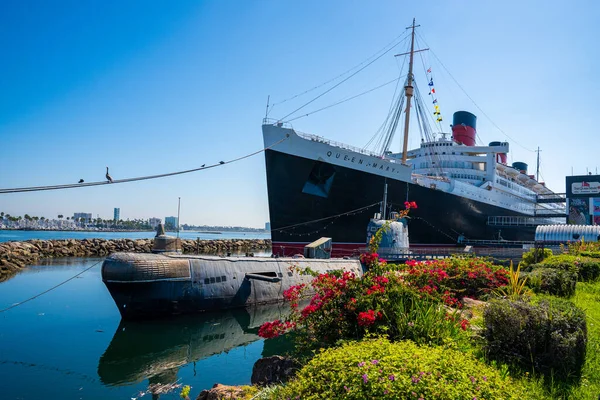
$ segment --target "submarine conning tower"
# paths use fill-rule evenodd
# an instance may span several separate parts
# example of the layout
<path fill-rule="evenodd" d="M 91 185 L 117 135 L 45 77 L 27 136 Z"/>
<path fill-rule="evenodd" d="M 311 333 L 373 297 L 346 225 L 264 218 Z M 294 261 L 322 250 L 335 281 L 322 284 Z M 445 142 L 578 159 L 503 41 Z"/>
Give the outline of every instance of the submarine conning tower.
<path fill-rule="evenodd" d="M 474 146 L 476 142 L 476 123 L 477 117 L 472 113 L 465 111 L 458 111 L 453 114 L 452 134 L 455 142 L 469 146 Z"/>
<path fill-rule="evenodd" d="M 181 239 L 166 235 L 164 228 L 161 222 L 157 227 L 157 232 L 154 241 L 152 249 L 152 253 L 166 253 L 181 252 Z"/>

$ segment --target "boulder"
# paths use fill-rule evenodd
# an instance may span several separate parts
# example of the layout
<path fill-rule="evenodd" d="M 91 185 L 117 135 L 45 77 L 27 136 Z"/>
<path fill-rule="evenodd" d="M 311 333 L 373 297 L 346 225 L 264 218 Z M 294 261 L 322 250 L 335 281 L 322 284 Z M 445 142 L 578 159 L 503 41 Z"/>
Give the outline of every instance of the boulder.
<path fill-rule="evenodd" d="M 294 360 L 276 355 L 276 356 L 261 358 L 254 364 L 250 383 L 263 386 L 275 383 L 280 383 L 286 381 L 295 374 L 299 367 L 299 364 Z"/>
<path fill-rule="evenodd" d="M 195 400 L 210 400 L 233 399 L 242 399 L 246 397 L 246 391 L 244 388 L 236 386 L 231 386 L 216 384 L 211 389 L 207 390 L 203 390 L 198 396 Z"/>

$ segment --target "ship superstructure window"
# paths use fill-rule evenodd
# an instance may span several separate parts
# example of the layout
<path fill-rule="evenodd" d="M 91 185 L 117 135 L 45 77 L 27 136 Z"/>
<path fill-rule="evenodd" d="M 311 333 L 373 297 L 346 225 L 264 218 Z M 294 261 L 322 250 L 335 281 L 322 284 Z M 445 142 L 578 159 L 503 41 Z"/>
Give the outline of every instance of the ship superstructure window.
<path fill-rule="evenodd" d="M 313 167 L 305 184 L 302 191 L 304 193 L 326 198 L 328 197 L 335 175 L 335 168 L 330 164 L 324 163 L 318 160 Z"/>

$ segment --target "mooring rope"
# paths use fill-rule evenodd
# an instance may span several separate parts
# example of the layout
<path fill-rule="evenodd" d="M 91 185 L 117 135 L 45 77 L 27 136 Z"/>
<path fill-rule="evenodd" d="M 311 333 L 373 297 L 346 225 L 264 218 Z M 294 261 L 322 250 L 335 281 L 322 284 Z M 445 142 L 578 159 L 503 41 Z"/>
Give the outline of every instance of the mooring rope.
<path fill-rule="evenodd" d="M 2 313 L 35 299 L 59 287 L 76 278 L 89 270 L 105 260 L 100 260 L 77 274 L 58 284 L 40 293 L 25 300 L 15 303 L 8 307 L 1 310 L 0 309 L 0 313 Z"/>

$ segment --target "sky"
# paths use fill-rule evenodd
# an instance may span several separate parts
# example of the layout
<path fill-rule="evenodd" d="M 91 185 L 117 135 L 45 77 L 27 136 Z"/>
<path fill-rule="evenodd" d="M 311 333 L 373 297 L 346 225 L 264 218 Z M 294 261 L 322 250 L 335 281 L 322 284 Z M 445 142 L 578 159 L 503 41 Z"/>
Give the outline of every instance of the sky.
<path fill-rule="evenodd" d="M 416 57 L 415 70 L 417 84 L 423 93 L 428 89 L 423 67 L 431 67 L 446 132 L 454 111 L 465 110 L 478 115 L 477 130 L 482 143 L 498 140 L 510 142 L 509 162 L 524 161 L 535 172 L 537 146 L 541 149 L 541 179 L 555 192 L 564 192 L 565 175 L 595 172 L 600 163 L 594 149 L 598 144 L 596 96 L 600 88 L 599 3 L 592 1 L 555 2 L 541 1 L 388 1 L 318 0 L 126 1 L 46 1 L 7 0 L 0 3 L 0 188 L 39 186 L 103 180 L 107 165 L 114 180 L 189 169 L 242 156 L 263 148 L 261 128 L 269 95 L 270 118 L 280 119 L 342 80 L 338 77 L 363 62 L 402 35 L 415 17 L 418 24 L 418 46 L 432 49 Z M 35 215 L 49 218 L 81 212 L 112 219 L 113 207 L 120 207 L 122 219 L 174 216 L 181 197 L 181 223 L 262 227 L 269 220 L 264 155 L 260 154 L 246 160 L 191 174 L 133 183 L 20 194 L 0 194 L 0 211 L 14 215 Z M 386 118 L 394 91 L 393 84 L 292 122 L 293 128 L 362 148 Z M 287 119 L 302 115 L 366 91 L 399 77 L 403 60 L 393 55 L 405 51 L 406 41 L 371 66 Z M 421 142 L 417 129 L 409 137 L 410 148 Z M 399 133 L 391 149 L 400 152 Z M 319 88 L 283 102 L 314 87 Z"/>

